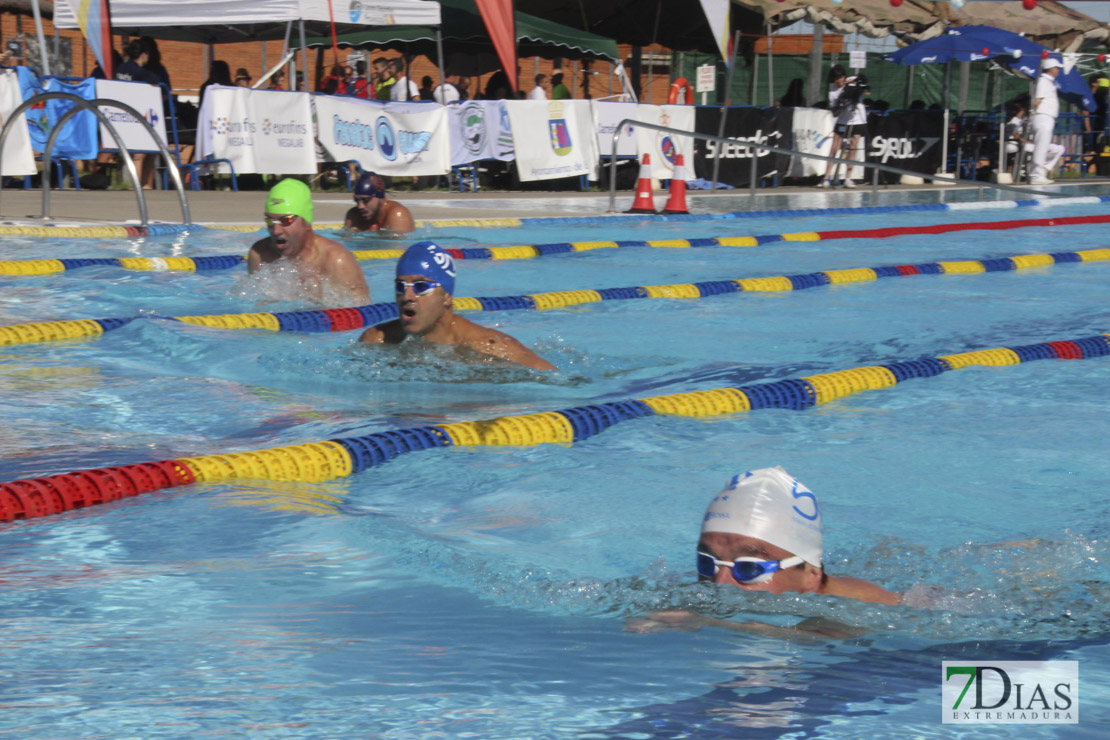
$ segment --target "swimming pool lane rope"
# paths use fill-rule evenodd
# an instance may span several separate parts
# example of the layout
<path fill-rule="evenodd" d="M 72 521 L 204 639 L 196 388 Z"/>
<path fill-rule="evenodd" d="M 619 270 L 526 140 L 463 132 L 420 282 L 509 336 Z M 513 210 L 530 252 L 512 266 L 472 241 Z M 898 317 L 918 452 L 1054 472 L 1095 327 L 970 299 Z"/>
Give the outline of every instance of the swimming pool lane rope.
<path fill-rule="evenodd" d="M 549 292 L 529 295 L 490 297 L 456 297 L 453 301 L 454 308 L 461 311 L 545 310 L 603 301 L 650 298 L 699 298 L 736 292 L 764 292 L 795 291 L 833 284 L 873 281 L 880 278 L 920 275 L 965 274 L 1019 270 L 1065 263 L 1086 263 L 1110 260 L 1110 248 L 1027 255 L 981 260 L 950 261 L 905 265 L 842 269 L 795 275 L 710 281 L 682 284 Z M 97 336 L 125 325 L 138 318 L 174 321 L 220 329 L 259 329 L 294 332 L 337 332 L 364 328 L 397 318 L 397 305 L 393 302 L 358 307 L 280 312 L 167 317 L 159 316 L 67 320 L 0 326 L 0 347 Z"/>
<path fill-rule="evenodd" d="M 766 383 L 625 400 L 545 412 L 383 431 L 364 435 L 252 451 L 210 455 L 114 466 L 0 483 L 0 523 L 46 516 L 109 502 L 153 491 L 198 483 L 215 483 L 244 479 L 295 482 L 321 482 L 352 475 L 411 451 L 445 447 L 496 446 L 528 447 L 543 444 L 571 444 L 585 440 L 622 421 L 651 416 L 712 417 L 770 408 L 802 410 L 862 392 L 887 388 L 910 379 L 931 377 L 971 366 L 1003 367 L 1043 359 L 1083 359 L 1110 356 L 1110 333 L 1085 338 L 982 350 L 857 368 Z"/>
<path fill-rule="evenodd" d="M 996 222 L 966 222 L 935 225 L 791 233 L 753 236 L 682 239 L 571 242 L 480 248 L 446 249 L 456 260 L 492 260 L 525 259 L 551 255 L 623 247 L 690 248 L 718 246 L 735 247 L 751 247 L 778 242 L 822 241 L 837 239 L 887 238 L 910 235 L 943 234 L 973 230 L 997 231 L 1020 228 L 1110 223 L 1110 215 L 1000 221 Z M 0 275 L 40 275 L 57 273 L 90 266 L 112 266 L 141 271 L 211 271 L 238 267 L 246 262 L 246 257 L 239 254 L 201 257 L 164 257 L 86 258 L 0 261 Z M 400 258 L 404 250 L 351 250 L 356 260 L 364 261 Z"/>
<path fill-rule="evenodd" d="M 974 201 L 947 203 L 827 208 L 764 210 L 721 213 L 622 216 L 618 215 L 556 217 L 441 219 L 414 222 L 417 228 L 500 227 L 515 227 L 533 225 L 558 225 L 600 223 L 687 222 L 779 217 L 839 215 L 863 215 L 877 213 L 998 209 L 1108 203 L 1110 196 L 1080 196 L 1076 197 L 1044 198 L 996 201 Z M 243 232 L 259 231 L 260 227 L 253 225 L 205 224 L 167 224 L 104 226 L 45 225 L 35 226 L 0 224 L 0 235 L 19 235 L 23 236 L 96 238 L 161 236 L 208 229 Z M 317 229 L 343 229 L 343 223 L 326 224 L 316 224 Z"/>

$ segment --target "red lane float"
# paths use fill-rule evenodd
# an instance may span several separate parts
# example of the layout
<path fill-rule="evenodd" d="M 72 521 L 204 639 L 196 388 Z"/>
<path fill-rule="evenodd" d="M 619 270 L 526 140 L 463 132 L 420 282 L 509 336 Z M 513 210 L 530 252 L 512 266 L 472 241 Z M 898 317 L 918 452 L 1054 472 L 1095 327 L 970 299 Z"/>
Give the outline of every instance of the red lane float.
<path fill-rule="evenodd" d="M 883 238 L 907 235 L 930 234 L 940 234 L 973 230 L 1003 230 L 1030 227 L 1110 223 L 1110 215 L 1063 217 L 992 222 L 978 222 L 883 228 L 859 230 L 825 231 L 815 232 L 822 239 L 869 238 Z"/>

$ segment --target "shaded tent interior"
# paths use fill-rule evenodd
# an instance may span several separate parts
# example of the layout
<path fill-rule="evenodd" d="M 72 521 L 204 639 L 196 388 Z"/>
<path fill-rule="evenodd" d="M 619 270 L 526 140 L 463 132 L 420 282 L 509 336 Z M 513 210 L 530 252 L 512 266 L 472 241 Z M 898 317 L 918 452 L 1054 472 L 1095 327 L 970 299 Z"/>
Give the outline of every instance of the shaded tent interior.
<path fill-rule="evenodd" d="M 578 60 L 619 61 L 619 54 L 616 42 L 608 38 L 519 11 L 515 12 L 518 56 L 522 58 L 536 56 L 547 59 L 560 58 Z M 442 38 L 445 69 L 467 75 L 478 75 L 494 71 L 501 66 L 474 0 L 441 0 Z M 439 59 L 435 27 L 391 27 L 341 34 L 338 39 L 340 46 L 389 49 L 400 51 L 407 55 L 423 55 L 435 60 Z M 331 36 L 308 38 L 308 45 L 318 49 L 331 48 Z"/>

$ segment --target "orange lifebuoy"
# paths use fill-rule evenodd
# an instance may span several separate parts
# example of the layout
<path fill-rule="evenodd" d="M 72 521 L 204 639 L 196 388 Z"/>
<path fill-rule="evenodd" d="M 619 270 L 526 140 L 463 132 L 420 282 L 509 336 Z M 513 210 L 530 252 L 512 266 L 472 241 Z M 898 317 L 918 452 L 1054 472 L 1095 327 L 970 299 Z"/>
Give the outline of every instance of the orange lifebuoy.
<path fill-rule="evenodd" d="M 694 96 L 693 87 L 686 78 L 678 78 L 672 84 L 669 93 L 668 100 L 668 104 L 677 104 L 679 93 L 684 87 L 685 91 L 685 104 L 690 105 L 694 105 Z"/>

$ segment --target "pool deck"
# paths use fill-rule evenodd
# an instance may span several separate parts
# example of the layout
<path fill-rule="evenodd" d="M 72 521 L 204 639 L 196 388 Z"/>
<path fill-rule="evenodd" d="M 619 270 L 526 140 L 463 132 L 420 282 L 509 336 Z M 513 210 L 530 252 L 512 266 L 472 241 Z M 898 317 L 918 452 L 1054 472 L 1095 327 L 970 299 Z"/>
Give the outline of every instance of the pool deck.
<path fill-rule="evenodd" d="M 425 191 L 397 193 L 390 196 L 409 207 L 417 221 L 471 219 L 494 219 L 604 215 L 608 208 L 608 194 L 599 192 L 486 192 L 470 193 Z M 55 223 L 96 225 L 138 223 L 139 215 L 138 199 L 133 191 L 85 191 L 65 190 L 51 192 L 50 210 Z M 261 224 L 265 191 L 188 191 L 187 198 L 193 223 L 209 225 Z M 42 191 L 5 189 L 0 196 L 0 225 L 42 225 L 43 201 Z M 146 191 L 146 202 L 149 222 L 182 223 L 182 211 L 178 195 L 172 191 Z M 316 223 L 341 223 L 347 210 L 353 205 L 349 195 L 337 192 L 315 193 Z M 758 190 L 756 204 L 761 197 L 831 192 L 814 188 L 791 187 Z M 1058 182 L 1052 189 L 1108 183 L 1108 178 L 1088 178 Z M 747 190 L 722 190 L 715 193 L 695 191 L 704 208 L 706 198 L 745 195 Z M 938 190 L 936 186 L 883 186 L 880 191 L 918 190 Z M 617 208 L 627 208 L 633 195 L 632 191 L 619 191 L 617 195 Z M 656 206 L 661 208 L 667 197 L 666 191 L 655 191 Z M 869 193 L 870 188 L 861 186 L 854 191 L 837 190 L 832 192 Z M 1003 197 L 1018 198 L 1019 194 L 1009 191 Z M 964 186 L 946 186 L 943 190 L 953 190 Z"/>

